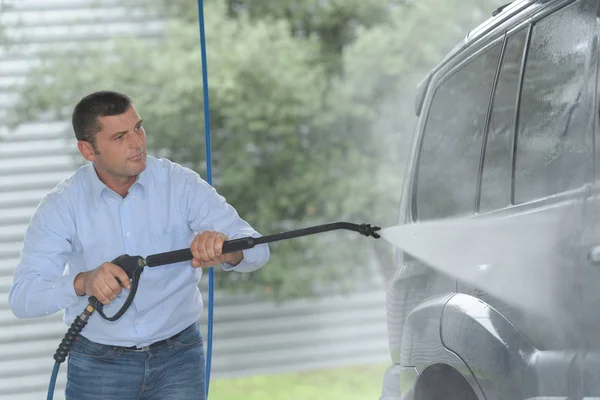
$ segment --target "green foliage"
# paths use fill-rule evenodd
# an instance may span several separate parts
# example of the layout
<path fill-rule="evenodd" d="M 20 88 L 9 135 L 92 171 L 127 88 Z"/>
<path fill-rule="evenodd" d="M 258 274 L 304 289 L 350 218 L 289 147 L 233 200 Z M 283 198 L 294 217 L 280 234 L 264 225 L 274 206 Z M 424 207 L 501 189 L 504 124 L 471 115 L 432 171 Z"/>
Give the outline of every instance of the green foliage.
<path fill-rule="evenodd" d="M 212 141 L 215 186 L 249 223 L 265 234 L 341 220 L 392 226 L 396 217 L 405 160 L 414 123 L 414 86 L 477 19 L 478 1 L 423 1 L 398 4 L 387 1 L 272 1 L 212 0 L 205 3 Z M 148 10 L 169 17 L 164 36 L 156 42 L 145 39 L 118 39 L 109 47 L 82 47 L 79 51 L 45 60 L 29 77 L 11 117 L 13 125 L 43 116 L 69 118 L 72 107 L 81 96 L 98 89 L 111 89 L 129 93 L 145 122 L 151 150 L 205 174 L 203 101 L 196 2 L 152 0 Z M 218 286 L 232 290 L 257 292 L 280 299 L 310 295 L 324 289 L 346 290 L 359 282 L 363 284 L 376 269 L 391 267 L 391 250 L 385 245 L 346 231 L 325 234 L 271 244 L 272 259 L 267 267 L 250 274 L 217 273 Z"/>
<path fill-rule="evenodd" d="M 313 0 L 224 0 L 228 18 L 249 18 L 253 21 L 263 21 L 268 23 L 284 20 L 288 22 L 289 33 L 296 39 L 317 38 L 320 49 L 320 59 L 323 66 L 331 71 L 339 72 L 341 67 L 340 56 L 344 48 L 353 42 L 356 36 L 357 28 L 364 26 L 370 27 L 387 20 L 389 7 L 397 3 L 404 3 L 397 0 L 335 0 L 331 1 Z M 197 3 L 184 0 L 153 0 L 152 3 L 161 11 L 178 19 L 193 22 L 197 22 Z M 218 0 L 207 0 L 210 3 Z"/>

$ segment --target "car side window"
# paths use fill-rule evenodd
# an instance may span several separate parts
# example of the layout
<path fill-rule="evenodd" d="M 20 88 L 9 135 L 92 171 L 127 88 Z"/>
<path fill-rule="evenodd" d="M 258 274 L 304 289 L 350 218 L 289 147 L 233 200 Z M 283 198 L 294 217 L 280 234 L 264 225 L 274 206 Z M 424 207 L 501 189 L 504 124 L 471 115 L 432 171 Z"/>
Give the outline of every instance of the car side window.
<path fill-rule="evenodd" d="M 423 134 L 417 174 L 415 197 L 417 216 L 419 220 L 437 219 L 474 213 L 475 201 L 483 137 L 491 92 L 501 50 L 501 44 L 497 43 L 458 68 L 437 87 L 429 111 Z"/>
<path fill-rule="evenodd" d="M 516 103 L 524 49 L 529 29 L 522 29 L 507 37 L 506 45 L 502 59 L 498 80 L 495 90 L 486 142 L 484 161 L 484 166 L 482 174 L 480 203 L 479 212 L 487 212 L 503 208 L 511 204 L 513 146 Z"/>
<path fill-rule="evenodd" d="M 515 203 L 521 203 L 555 194 L 582 186 L 591 174 L 592 146 L 592 131 L 589 122 L 593 112 L 587 105 L 591 102 L 592 91 L 587 87 L 594 84 L 595 76 L 590 75 L 592 49 L 595 37 L 597 0 L 580 0 L 550 15 L 534 25 L 525 66 L 520 104 L 519 120 L 517 134 L 517 147 L 515 177 Z"/>

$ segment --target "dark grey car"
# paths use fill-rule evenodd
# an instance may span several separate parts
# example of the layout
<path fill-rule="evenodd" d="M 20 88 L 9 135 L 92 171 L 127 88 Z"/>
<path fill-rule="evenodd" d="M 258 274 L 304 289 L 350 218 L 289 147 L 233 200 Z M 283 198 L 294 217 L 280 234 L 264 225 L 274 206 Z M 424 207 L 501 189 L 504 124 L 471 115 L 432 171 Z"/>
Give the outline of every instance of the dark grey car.
<path fill-rule="evenodd" d="M 531 215 L 558 215 L 564 220 L 563 238 L 551 247 L 556 251 L 551 261 L 519 265 L 519 270 L 505 270 L 514 277 L 522 271 L 533 300 L 541 282 L 551 282 L 552 293 L 542 303 L 548 305 L 545 316 L 532 312 L 527 304 L 511 303 L 471 281 L 441 273 L 413 254 L 398 251 L 398 269 L 388 288 L 388 331 L 392 364 L 384 379 L 382 400 L 435 400 L 600 399 L 600 269 L 599 265 L 600 223 L 598 172 L 600 168 L 599 147 L 598 60 L 600 0 L 518 0 L 496 11 L 494 16 L 471 32 L 423 81 L 417 91 L 416 112 L 419 118 L 407 168 L 398 222 L 405 225 L 441 220 L 500 218 L 518 222 Z M 543 233 L 531 241 L 543 242 Z"/>

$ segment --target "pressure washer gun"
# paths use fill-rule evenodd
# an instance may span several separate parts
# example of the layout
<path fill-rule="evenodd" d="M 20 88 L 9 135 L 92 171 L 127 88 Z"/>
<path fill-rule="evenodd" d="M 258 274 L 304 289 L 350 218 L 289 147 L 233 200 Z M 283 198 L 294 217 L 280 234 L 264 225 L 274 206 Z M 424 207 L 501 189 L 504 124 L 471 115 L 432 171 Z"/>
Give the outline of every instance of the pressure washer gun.
<path fill-rule="evenodd" d="M 127 311 L 137 291 L 140 276 L 145 267 L 154 267 L 191 260 L 193 256 L 189 248 L 151 255 L 144 258 L 140 256 L 120 255 L 111 262 L 121 267 L 132 281 L 132 285 L 126 301 L 117 313 L 111 317 L 107 317 L 103 311 L 103 304 L 94 297 L 90 297 L 86 308 L 74 321 L 62 340 L 54 356 L 57 366 L 65 360 L 74 341 L 86 325 L 92 314 L 96 311 L 105 319 L 111 321 L 116 321 Z M 225 241 L 222 248 L 222 253 L 229 253 L 252 248 L 260 244 L 268 243 L 340 229 L 355 231 L 367 237 L 381 238 L 378 232 L 382 228 L 368 224 L 356 224 L 345 222 L 339 222 L 322 225 L 255 238 L 247 237 Z"/>

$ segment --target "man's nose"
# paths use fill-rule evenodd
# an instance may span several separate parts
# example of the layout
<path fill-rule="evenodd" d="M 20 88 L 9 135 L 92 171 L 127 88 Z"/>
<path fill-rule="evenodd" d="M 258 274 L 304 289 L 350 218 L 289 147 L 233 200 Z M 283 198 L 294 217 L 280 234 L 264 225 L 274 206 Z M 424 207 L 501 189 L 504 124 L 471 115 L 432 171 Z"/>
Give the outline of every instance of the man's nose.
<path fill-rule="evenodd" d="M 138 132 L 133 131 L 128 134 L 129 138 L 129 144 L 130 148 L 143 147 L 143 143 L 142 143 L 141 139 L 137 133 Z"/>

